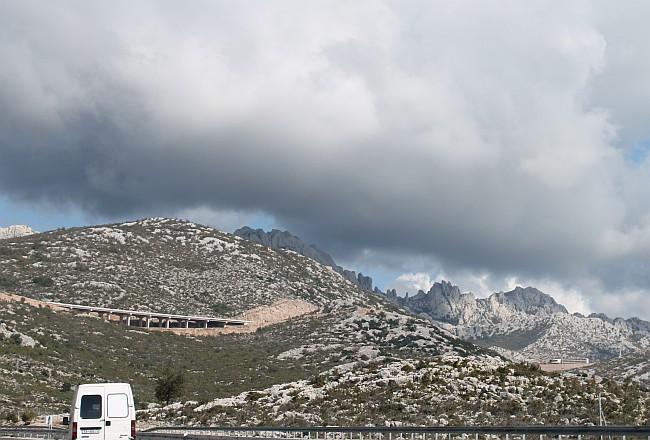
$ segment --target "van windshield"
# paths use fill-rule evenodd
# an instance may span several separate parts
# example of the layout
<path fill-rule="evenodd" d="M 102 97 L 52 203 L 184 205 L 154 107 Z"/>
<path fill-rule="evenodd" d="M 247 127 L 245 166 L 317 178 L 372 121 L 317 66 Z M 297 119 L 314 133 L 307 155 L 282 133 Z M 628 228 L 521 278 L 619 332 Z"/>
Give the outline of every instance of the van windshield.
<path fill-rule="evenodd" d="M 102 395 L 83 395 L 81 399 L 80 417 L 83 419 L 97 419 L 101 418 L 102 414 Z"/>

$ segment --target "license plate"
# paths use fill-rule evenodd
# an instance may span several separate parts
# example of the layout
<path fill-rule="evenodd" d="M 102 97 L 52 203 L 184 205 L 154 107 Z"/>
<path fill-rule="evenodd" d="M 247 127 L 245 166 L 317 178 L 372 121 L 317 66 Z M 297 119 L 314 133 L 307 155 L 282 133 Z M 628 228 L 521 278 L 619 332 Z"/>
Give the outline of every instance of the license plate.
<path fill-rule="evenodd" d="M 83 434 L 99 434 L 100 430 L 98 428 L 94 429 L 83 429 L 82 427 L 81 432 Z"/>

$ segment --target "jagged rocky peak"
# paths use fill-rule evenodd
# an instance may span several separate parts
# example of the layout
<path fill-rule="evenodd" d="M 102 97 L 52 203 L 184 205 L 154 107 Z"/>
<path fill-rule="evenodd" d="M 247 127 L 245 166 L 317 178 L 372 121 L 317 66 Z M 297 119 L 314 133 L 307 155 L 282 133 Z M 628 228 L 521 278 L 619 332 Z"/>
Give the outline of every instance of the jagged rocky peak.
<path fill-rule="evenodd" d="M 282 231 L 275 229 L 269 232 L 259 229 L 255 229 L 245 226 L 235 231 L 233 235 L 273 248 L 291 250 L 327 266 L 334 266 L 335 262 L 330 255 L 322 251 L 315 245 L 310 245 L 306 244 L 298 237 L 286 231 Z"/>
<path fill-rule="evenodd" d="M 447 281 L 435 282 L 428 292 L 419 291 L 415 296 L 402 298 L 392 291 L 387 292 L 387 297 L 391 300 L 437 322 L 463 326 L 488 325 L 509 320 L 515 315 L 551 316 L 557 313 L 568 313 L 565 307 L 556 303 L 553 298 L 532 287 L 518 287 L 509 292 L 493 293 L 490 297 L 477 299 L 472 292 L 462 293 L 458 287 Z"/>
<path fill-rule="evenodd" d="M 584 358 L 600 360 L 620 355 L 621 351 L 634 352 L 647 349 L 650 345 L 650 323 L 636 318 L 609 318 L 603 314 L 592 314 L 586 317 L 580 314 L 569 314 L 566 308 L 548 295 L 532 287 L 517 287 L 508 292 L 493 293 L 487 298 L 476 298 L 470 293 L 461 293 L 460 289 L 447 281 L 434 284 L 428 292 L 419 291 L 415 296 L 400 297 L 394 289 L 386 291 L 387 298 L 434 322 L 457 336 L 491 346 L 505 356 L 520 360 L 541 362 L 554 358 Z"/>
<path fill-rule="evenodd" d="M 462 293 L 459 288 L 446 281 L 435 282 L 427 294 L 429 304 L 433 305 L 436 310 L 439 317 L 446 321 L 458 323 L 473 319 L 478 312 L 478 308 L 475 296 L 471 293 Z"/>
<path fill-rule="evenodd" d="M 454 324 L 458 324 L 466 319 L 471 319 L 472 316 L 476 314 L 477 308 L 476 299 L 472 293 L 461 293 L 459 288 L 446 281 L 434 283 L 427 293 L 421 290 L 415 295 L 411 297 L 398 298 L 395 291 L 387 292 L 387 296 L 393 301 L 405 306 L 414 312 L 426 316 L 435 321 L 439 321 Z"/>
<path fill-rule="evenodd" d="M 518 312 L 534 315 L 552 315 L 556 313 L 568 313 L 567 309 L 562 305 L 558 304 L 550 295 L 544 293 L 533 287 L 517 287 L 509 292 L 501 292 L 493 294 L 490 299 L 499 304 L 505 305 Z"/>
<path fill-rule="evenodd" d="M 30 235 L 38 233 L 30 227 L 25 225 L 13 225 L 6 228 L 0 228 L 0 239 L 4 239 L 15 238 Z"/>
<path fill-rule="evenodd" d="M 259 229 L 253 229 L 247 226 L 245 226 L 232 233 L 235 235 L 250 241 L 261 244 L 265 246 L 277 249 L 284 249 L 293 251 L 324 265 L 332 268 L 338 273 L 351 282 L 369 291 L 373 291 L 373 283 L 371 277 L 345 269 L 337 265 L 332 257 L 327 253 L 321 250 L 315 244 L 306 244 L 298 237 L 287 231 L 282 231 L 274 229 L 269 232 Z"/>

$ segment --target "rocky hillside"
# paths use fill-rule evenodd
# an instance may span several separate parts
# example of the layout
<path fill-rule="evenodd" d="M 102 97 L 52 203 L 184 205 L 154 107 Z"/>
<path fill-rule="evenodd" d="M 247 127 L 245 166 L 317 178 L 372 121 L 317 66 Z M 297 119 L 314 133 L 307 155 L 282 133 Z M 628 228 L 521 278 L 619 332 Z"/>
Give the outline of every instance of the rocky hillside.
<path fill-rule="evenodd" d="M 609 359 L 622 353 L 634 353 L 650 346 L 650 323 L 634 318 L 625 320 L 620 318 L 612 319 L 603 314 L 597 314 L 587 317 L 569 314 L 566 308 L 558 303 L 550 296 L 532 287 L 517 287 L 513 291 L 495 293 L 487 298 L 477 298 L 471 293 L 462 293 L 458 287 L 444 281 L 434 284 L 428 292 L 419 291 L 415 296 L 398 297 L 395 291 L 388 290 L 385 295 L 391 301 L 429 319 L 454 334 L 467 340 L 493 348 L 509 358 L 527 361 L 544 362 L 554 358 L 587 358 L 593 361 Z M 332 268 L 346 278 L 368 290 L 372 289 L 372 279 L 337 266 L 331 256 L 314 245 L 308 245 L 289 232 L 276 230 L 269 232 L 244 227 L 234 232 L 236 236 L 277 249 L 289 249 Z M 375 288 L 375 293 L 382 294 Z"/>
<path fill-rule="evenodd" d="M 519 287 L 509 292 L 494 293 L 487 298 L 477 298 L 471 293 L 461 293 L 458 287 L 448 282 L 434 283 L 429 292 L 420 291 L 413 297 L 398 297 L 394 291 L 386 292 L 389 299 L 438 324 L 458 336 L 485 346 L 493 347 L 501 353 L 513 359 L 542 362 L 555 358 L 587 358 L 593 361 L 609 359 L 622 353 L 632 353 L 650 348 L 650 323 L 634 318 L 626 320 L 621 318 L 611 319 L 601 314 L 587 317 L 577 314 L 569 314 L 564 306 L 560 305 L 551 297 L 532 287 L 523 288 Z"/>
<path fill-rule="evenodd" d="M 327 253 L 321 250 L 314 244 L 309 245 L 305 243 L 299 238 L 286 231 L 282 231 L 275 229 L 267 233 L 261 229 L 253 229 L 249 227 L 243 227 L 234 232 L 235 235 L 253 242 L 262 244 L 271 248 L 280 249 L 292 250 L 323 265 L 330 267 L 350 281 L 369 291 L 373 290 L 373 285 L 372 278 L 359 273 L 358 276 L 355 271 L 345 269 L 337 265 L 332 257 Z"/>
<path fill-rule="evenodd" d="M 650 389 L 650 349 L 630 353 L 602 362 L 593 364 L 588 367 L 581 370 L 584 374 L 593 375 L 598 375 L 611 378 L 621 383 L 634 382 Z"/>
<path fill-rule="evenodd" d="M 597 420 L 593 400 L 598 393 L 608 396 L 606 412 L 611 423 L 647 423 L 648 393 L 635 382 L 616 382 L 588 372 L 575 376 L 545 374 L 533 366 L 509 363 L 495 354 L 457 337 L 430 322 L 350 282 L 335 271 L 293 251 L 274 249 L 193 223 L 167 219 L 150 219 L 141 221 L 56 231 L 0 241 L 0 356 L 0 416 L 8 420 L 28 411 L 38 414 L 66 412 L 75 384 L 99 381 L 127 381 L 133 384 L 141 423 L 226 424 L 297 424 L 383 425 L 387 423 L 432 424 L 592 423 Z M 168 332 L 149 330 L 48 308 L 40 299 L 143 310 L 229 316 L 250 316 L 257 321 L 254 332 L 222 334 L 212 329 Z M 178 402 L 165 408 L 156 403 L 154 392 L 157 377 L 166 366 L 184 372 L 187 385 Z M 286 304 L 301 304 L 300 313 L 280 313 Z M 519 314 L 530 310 L 527 304 L 519 304 Z"/>
<path fill-rule="evenodd" d="M 190 402 L 154 407 L 139 413 L 139 417 L 149 423 L 168 424 L 180 421 L 191 425 L 242 426 L 250 423 L 265 426 L 279 425 L 300 426 L 382 426 L 403 424 L 409 426 L 485 425 L 591 425 L 599 422 L 598 397 L 603 397 L 603 412 L 609 424 L 626 425 L 643 425 L 648 423 L 648 408 L 650 394 L 633 383 L 622 384 L 596 376 L 565 374 L 545 374 L 529 364 L 510 364 L 501 359 L 488 356 L 471 356 L 463 357 L 443 355 L 418 361 L 380 358 L 338 366 L 310 379 L 282 384 L 204 403 Z"/>
<path fill-rule="evenodd" d="M 364 292 L 333 271 L 293 251 L 272 249 L 198 224 L 168 219 L 150 219 L 142 221 L 102 226 L 59 230 L 0 242 L 0 289 L 26 296 L 55 301 L 163 312 L 233 316 L 255 307 L 265 306 L 282 299 L 301 299 L 322 307 L 343 303 L 373 306 L 383 300 Z"/>
<path fill-rule="evenodd" d="M 291 251 L 273 249 L 193 223 L 167 219 L 149 219 L 144 221 L 56 231 L 0 241 L 0 279 L 3 303 L 0 311 L 0 398 L 5 409 L 33 408 L 39 412 L 64 411 L 71 396 L 70 385 L 94 380 L 129 381 L 136 387 L 141 407 L 152 401 L 156 375 L 165 365 L 182 369 L 190 377 L 184 399 L 202 401 L 295 380 L 305 380 L 338 365 L 381 358 L 419 359 L 447 355 L 465 356 L 481 354 L 484 350 L 455 337 L 425 319 L 418 317 L 355 285 L 330 269 Z M 99 305 L 130 309 L 207 315 L 254 316 L 265 322 L 254 332 L 214 336 L 212 329 L 175 334 L 145 330 L 51 309 L 30 299 Z M 278 308 L 290 301 L 308 305 L 299 316 L 278 312 Z M 11 295 L 22 295 L 25 299 L 11 302 Z M 273 313 L 277 319 L 264 318 Z"/>

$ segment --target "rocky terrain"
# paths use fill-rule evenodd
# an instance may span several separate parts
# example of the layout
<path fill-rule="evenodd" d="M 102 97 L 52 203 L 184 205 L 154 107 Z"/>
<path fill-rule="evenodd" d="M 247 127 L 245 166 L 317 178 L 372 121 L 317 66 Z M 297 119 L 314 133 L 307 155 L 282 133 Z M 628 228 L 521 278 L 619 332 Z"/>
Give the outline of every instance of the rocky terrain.
<path fill-rule="evenodd" d="M 291 251 L 273 249 L 193 223 L 167 219 L 149 219 L 144 221 L 56 231 L 0 241 L 0 284 L 6 301 L 0 309 L 2 332 L 0 348 L 0 399 L 6 408 L 32 407 L 40 411 L 65 410 L 71 392 L 68 386 L 91 380 L 132 381 L 142 405 L 152 401 L 155 376 L 164 365 L 186 368 L 190 381 L 185 397 L 203 400 L 292 380 L 304 380 L 337 365 L 378 356 L 413 358 L 479 354 L 485 350 L 454 337 L 425 319 L 416 316 L 355 285 L 330 269 Z M 46 308 L 31 299 L 132 309 L 206 315 L 243 316 L 253 319 L 254 332 L 214 336 L 211 328 L 202 335 L 198 329 L 179 334 L 154 332 Z M 24 301 L 7 300 L 13 295 L 23 295 Z"/>
<path fill-rule="evenodd" d="M 389 290 L 384 294 L 389 300 L 422 316 L 460 337 L 493 349 L 512 360 L 543 362 L 558 358 L 585 359 L 601 361 L 627 354 L 646 351 L 650 344 L 650 323 L 636 318 L 626 319 L 618 318 L 612 319 L 603 314 L 594 314 L 587 317 L 577 314 L 569 314 L 566 308 L 558 303 L 550 296 L 532 287 L 518 287 L 510 292 L 497 292 L 486 298 L 477 298 L 471 293 L 462 293 L 458 287 L 445 281 L 434 284 L 428 292 L 420 291 L 414 296 L 399 297 L 395 291 Z M 267 232 L 244 227 L 234 232 L 237 236 L 278 249 L 289 249 L 325 265 L 332 267 L 347 278 L 368 290 L 372 288 L 372 279 L 343 269 L 336 265 L 331 256 L 314 245 L 308 245 L 289 232 L 274 230 Z M 376 287 L 374 293 L 382 294 Z"/>
<path fill-rule="evenodd" d="M 598 376 L 543 374 L 535 367 L 527 364 L 511 364 L 502 359 L 488 356 L 465 356 L 444 355 L 438 357 L 416 360 L 376 358 L 366 362 L 353 362 L 335 367 L 311 379 L 282 384 L 204 403 L 192 401 L 165 406 L 156 406 L 139 413 L 139 417 L 151 424 L 181 423 L 193 425 L 238 426 L 249 423 L 265 426 L 281 425 L 354 426 L 409 425 L 414 426 L 546 424 L 551 425 L 591 425 L 599 422 L 598 397 L 603 397 L 605 417 L 609 424 L 635 425 L 647 423 L 650 394 L 632 383 L 621 384 Z"/>
<path fill-rule="evenodd" d="M 261 229 L 253 229 L 249 227 L 242 227 L 234 232 L 235 235 L 253 242 L 262 244 L 271 248 L 291 250 L 315 261 L 323 265 L 330 267 L 350 281 L 369 291 L 373 291 L 373 285 L 372 278 L 359 273 L 358 276 L 355 271 L 345 269 L 337 265 L 332 257 L 327 253 L 323 251 L 313 244 L 306 244 L 299 238 L 286 231 L 281 231 L 276 229 L 266 232 Z"/>
<path fill-rule="evenodd" d="M 640 384 L 650 390 L 650 350 L 647 349 L 638 351 L 617 357 L 604 362 L 595 363 L 580 370 L 581 374 L 593 375 L 597 375 L 610 378 L 620 383 L 633 382 Z"/>
<path fill-rule="evenodd" d="M 186 314 L 235 316 L 254 307 L 265 306 L 282 299 L 302 299 L 322 307 L 338 302 L 343 303 L 370 305 L 380 303 L 382 299 L 365 293 L 332 270 L 289 250 L 276 250 L 197 224 L 168 219 L 150 219 L 139 222 L 53 231 L 0 242 L 0 289 L 26 296 L 61 302 Z"/>
<path fill-rule="evenodd" d="M 517 287 L 513 291 L 496 293 L 487 298 L 477 298 L 471 293 L 461 293 L 459 288 L 448 282 L 434 284 L 427 293 L 420 291 L 414 296 L 398 297 L 394 291 L 386 292 L 389 299 L 438 324 L 457 336 L 492 348 L 513 359 L 541 362 L 554 358 L 587 358 L 593 361 L 600 361 L 619 356 L 621 352 L 627 354 L 647 350 L 650 345 L 650 323 L 637 319 L 611 319 L 602 314 L 587 317 L 577 314 L 569 314 L 564 306 L 560 305 L 551 297 L 532 287 L 523 288 Z"/>
<path fill-rule="evenodd" d="M 609 379 L 606 371 L 582 371 L 576 374 L 546 374 L 534 365 L 513 363 L 457 336 L 429 319 L 410 312 L 381 295 L 363 289 L 332 269 L 288 249 L 274 249 L 194 223 L 169 219 L 149 219 L 140 221 L 55 231 L 0 240 L 0 347 L 0 417 L 13 420 L 17 412 L 32 411 L 39 414 L 65 412 L 75 384 L 99 381 L 129 381 L 134 387 L 140 423 L 226 424 L 339 425 L 431 424 L 596 423 L 595 395 L 607 395 L 606 415 L 611 422 L 623 424 L 648 423 L 647 405 L 650 395 L 641 381 Z M 195 329 L 178 333 L 152 331 L 49 308 L 39 301 L 49 300 L 141 310 L 220 316 L 247 316 L 257 324 L 250 332 L 221 334 Z M 562 307 L 533 292 L 538 303 L 530 302 L 526 288 L 514 295 L 508 293 L 495 297 L 494 302 L 513 311 L 503 318 L 504 325 L 515 317 Z M 158 376 L 166 366 L 184 372 L 187 385 L 176 403 L 165 407 L 156 402 L 153 391 Z"/>
<path fill-rule="evenodd" d="M 23 225 L 14 225 L 4 228 L 0 228 L 0 240 L 2 239 L 15 238 L 34 234 L 37 232 L 32 230 L 29 226 Z"/>

